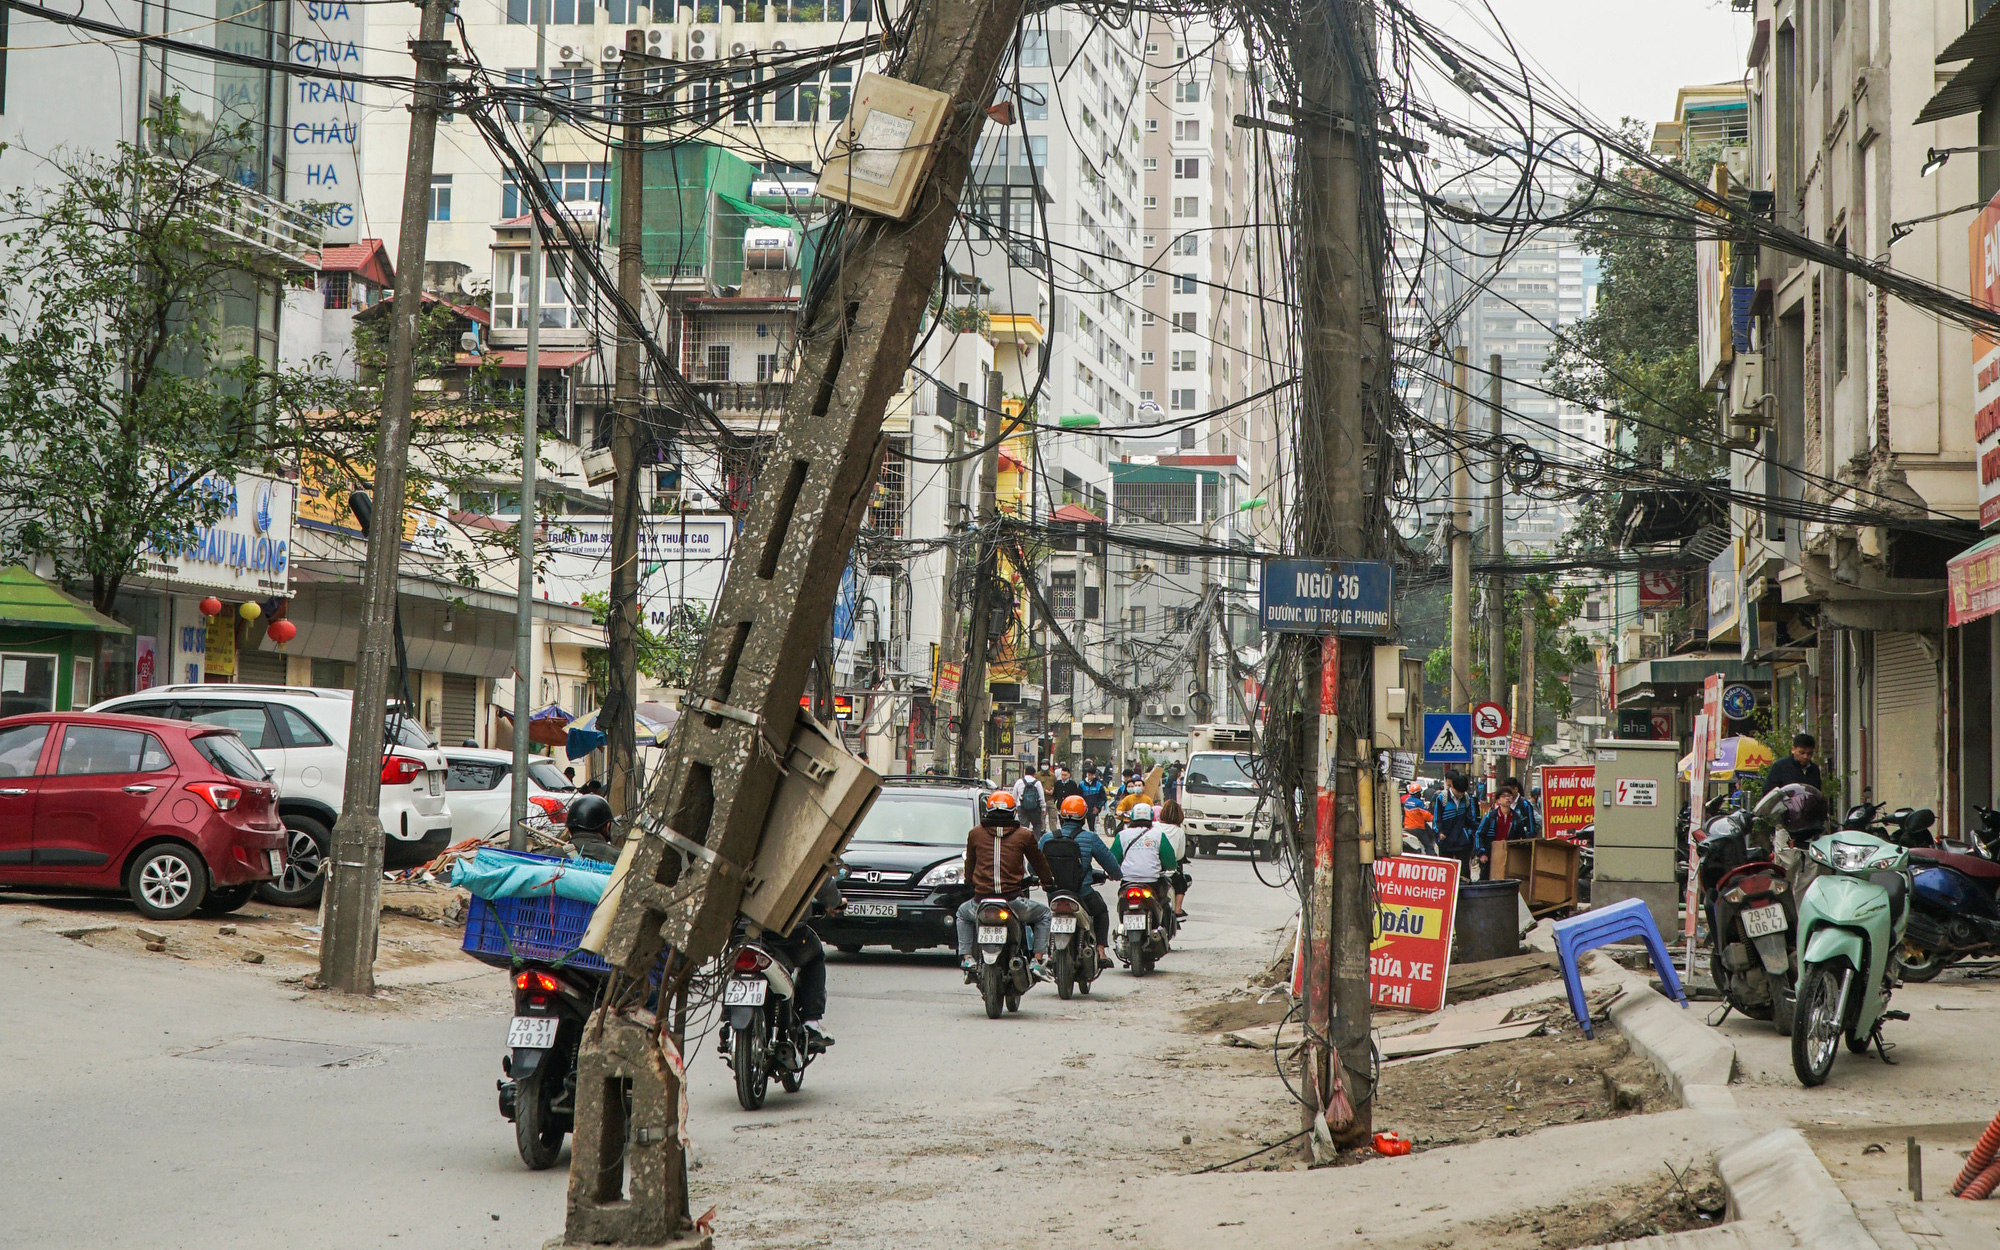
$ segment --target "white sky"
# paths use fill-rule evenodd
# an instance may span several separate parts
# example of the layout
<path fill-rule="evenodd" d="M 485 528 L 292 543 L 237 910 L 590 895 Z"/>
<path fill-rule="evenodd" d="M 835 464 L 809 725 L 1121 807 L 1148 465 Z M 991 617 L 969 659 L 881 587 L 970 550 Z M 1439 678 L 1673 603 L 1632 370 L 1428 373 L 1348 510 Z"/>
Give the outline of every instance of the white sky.
<path fill-rule="evenodd" d="M 1492 14 L 1481 0 L 1409 0 L 1416 12 L 1460 40 L 1500 53 L 1506 49 L 1489 35 L 1496 14 L 1518 53 L 1538 67 L 1541 77 L 1564 88 L 1595 116 L 1614 125 L 1628 115 L 1650 123 L 1671 118 L 1676 92 L 1682 86 L 1741 79 L 1753 25 L 1750 15 L 1731 12 L 1728 0 L 1490 0 Z"/>

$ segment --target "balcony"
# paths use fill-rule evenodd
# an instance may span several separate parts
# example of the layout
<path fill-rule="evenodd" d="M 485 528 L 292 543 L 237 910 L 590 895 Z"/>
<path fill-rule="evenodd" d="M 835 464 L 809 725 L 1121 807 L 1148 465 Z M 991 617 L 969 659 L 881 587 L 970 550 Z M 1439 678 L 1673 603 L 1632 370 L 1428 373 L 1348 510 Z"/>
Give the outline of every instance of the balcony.
<path fill-rule="evenodd" d="M 256 259 L 281 270 L 317 268 L 313 258 L 323 249 L 324 222 L 302 209 L 199 168 L 155 156 L 166 177 L 186 176 L 204 181 L 212 188 L 195 211 L 199 222 L 215 234 L 249 250 Z"/>

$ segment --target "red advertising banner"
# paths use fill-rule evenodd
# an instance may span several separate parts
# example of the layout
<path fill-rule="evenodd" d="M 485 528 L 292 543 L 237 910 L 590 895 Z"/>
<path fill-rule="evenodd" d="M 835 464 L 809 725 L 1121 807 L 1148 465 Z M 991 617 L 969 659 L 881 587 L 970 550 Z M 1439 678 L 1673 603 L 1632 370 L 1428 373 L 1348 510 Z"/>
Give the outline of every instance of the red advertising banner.
<path fill-rule="evenodd" d="M 1681 604 L 1683 598 L 1682 582 L 1680 573 L 1668 571 L 1648 571 L 1640 573 L 1638 582 L 1640 607 L 1655 607 Z"/>
<path fill-rule="evenodd" d="M 1595 765 L 1580 766 L 1544 766 L 1541 771 L 1543 828 L 1550 834 L 1574 833 L 1595 822 Z"/>
<path fill-rule="evenodd" d="M 1947 625 L 1957 627 L 2000 611 L 2000 538 L 1986 540 L 1949 561 L 1947 566 L 1948 580 Z M 142 649 L 148 640 L 141 638 Z"/>
<path fill-rule="evenodd" d="M 1705 681 L 1702 707 L 1692 745 L 1697 751 L 1700 760 L 1704 762 L 1714 759 L 1719 747 L 1722 717 L 1721 700 L 1724 683 L 1722 674 L 1712 674 Z"/>
<path fill-rule="evenodd" d="M 2000 521 L 2000 340 L 1981 330 L 1972 332 L 1972 423 L 1974 428 L 1981 527 L 1990 528 Z M 1970 272 L 1968 289 L 1974 301 L 1989 309 L 2000 308 L 2000 194 L 1996 196 L 1968 226 Z"/>
<path fill-rule="evenodd" d="M 1402 855 L 1375 860 L 1376 916 L 1370 951 L 1371 1004 L 1381 1007 L 1434 1013 L 1444 1006 L 1460 864 L 1456 860 L 1417 855 Z"/>

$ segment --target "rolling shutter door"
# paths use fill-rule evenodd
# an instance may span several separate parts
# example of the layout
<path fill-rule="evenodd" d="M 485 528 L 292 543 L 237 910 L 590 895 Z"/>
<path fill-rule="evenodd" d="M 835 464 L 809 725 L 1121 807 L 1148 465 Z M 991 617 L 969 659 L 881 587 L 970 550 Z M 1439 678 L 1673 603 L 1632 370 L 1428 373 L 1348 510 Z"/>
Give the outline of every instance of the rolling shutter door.
<path fill-rule="evenodd" d="M 1938 726 L 1941 702 L 1937 664 L 1920 634 L 1884 632 L 1876 634 L 1874 681 L 1875 726 L 1871 744 L 1875 755 L 1874 798 L 1892 809 L 1903 806 L 1937 806 L 1939 779 Z"/>
<path fill-rule="evenodd" d="M 239 683 L 282 686 L 287 684 L 288 668 L 288 657 L 280 652 L 245 649 L 239 653 L 236 679 Z"/>
<path fill-rule="evenodd" d="M 443 674 L 442 678 L 443 700 L 441 719 L 441 734 L 444 746 L 455 747 L 469 740 L 476 741 L 478 725 L 478 677 Z"/>

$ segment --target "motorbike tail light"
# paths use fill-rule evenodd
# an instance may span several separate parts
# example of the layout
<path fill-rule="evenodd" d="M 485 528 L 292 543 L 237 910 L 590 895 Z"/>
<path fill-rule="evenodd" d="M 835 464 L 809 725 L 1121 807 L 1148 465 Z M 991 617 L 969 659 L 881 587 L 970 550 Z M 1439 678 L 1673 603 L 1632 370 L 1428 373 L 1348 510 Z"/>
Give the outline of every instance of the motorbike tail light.
<path fill-rule="evenodd" d="M 197 782 L 186 785 L 185 789 L 198 795 L 207 801 L 214 810 L 226 812 L 236 808 L 244 792 L 241 787 L 226 784 L 210 782 Z"/>
<path fill-rule="evenodd" d="M 1151 887 L 1137 886 L 1125 888 L 1123 897 L 1129 902 L 1144 902 L 1152 897 Z"/>
<path fill-rule="evenodd" d="M 517 989 L 527 991 L 531 990 L 546 993 L 560 992 L 563 987 L 561 982 L 545 972 L 531 969 L 518 973 L 515 979 Z"/>
<path fill-rule="evenodd" d="M 380 777 L 382 784 L 389 785 L 408 784 L 426 770 L 423 761 L 410 757 L 392 754 L 384 755 Z"/>
<path fill-rule="evenodd" d="M 1051 906 L 1052 913 L 1063 915 L 1073 915 L 1079 910 L 1076 900 L 1065 897 L 1058 897 Z"/>
<path fill-rule="evenodd" d="M 1007 922 L 1011 917 L 1011 910 L 1003 905 L 991 904 L 982 908 L 980 914 L 980 922 L 988 924 L 1001 924 Z"/>
<path fill-rule="evenodd" d="M 1745 897 L 1745 890 L 1739 885 L 1732 887 L 1723 893 L 1723 898 L 1731 904 L 1741 904 Z"/>
<path fill-rule="evenodd" d="M 747 973 L 758 972 L 768 967 L 771 962 L 768 956 L 753 948 L 745 947 L 738 951 L 733 962 L 733 968 L 736 972 Z"/>

